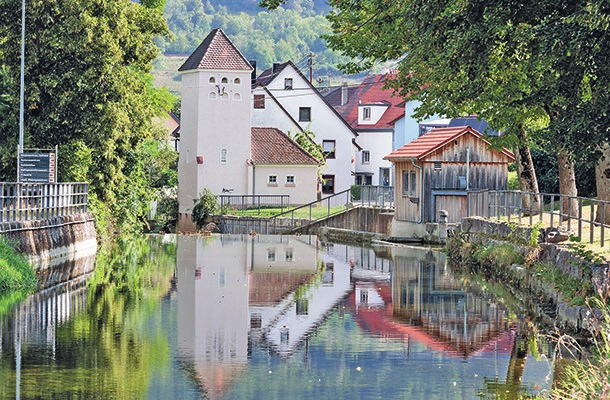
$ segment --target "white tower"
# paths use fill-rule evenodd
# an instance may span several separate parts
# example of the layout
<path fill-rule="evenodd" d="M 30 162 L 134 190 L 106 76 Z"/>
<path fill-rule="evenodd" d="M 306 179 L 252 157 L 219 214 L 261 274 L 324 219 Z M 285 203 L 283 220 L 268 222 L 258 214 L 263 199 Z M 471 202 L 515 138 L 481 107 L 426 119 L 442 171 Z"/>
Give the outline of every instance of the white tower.
<path fill-rule="evenodd" d="M 248 161 L 250 157 L 251 129 L 251 75 L 252 67 L 248 61 L 219 27 L 210 33 L 179 69 L 182 78 L 181 89 L 182 100 L 181 115 L 181 147 L 178 169 L 178 193 L 179 209 L 178 232 L 194 231 L 195 227 L 191 219 L 191 211 L 195 200 L 206 187 L 216 194 L 228 193 L 239 194 L 246 194 L 248 185 Z"/>

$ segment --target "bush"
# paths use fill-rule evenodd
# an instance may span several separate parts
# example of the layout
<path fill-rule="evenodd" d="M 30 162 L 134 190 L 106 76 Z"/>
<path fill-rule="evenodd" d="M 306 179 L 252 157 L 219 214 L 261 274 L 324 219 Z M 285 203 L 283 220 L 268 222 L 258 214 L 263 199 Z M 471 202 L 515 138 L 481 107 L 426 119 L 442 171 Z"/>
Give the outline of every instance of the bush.
<path fill-rule="evenodd" d="M 205 188 L 203 192 L 200 195 L 199 199 L 195 199 L 194 202 L 195 204 L 192 211 L 192 219 L 196 224 L 198 228 L 202 227 L 206 222 L 207 217 L 211 215 L 217 214 L 219 210 L 219 206 L 217 202 L 217 197 L 209 188 Z"/>

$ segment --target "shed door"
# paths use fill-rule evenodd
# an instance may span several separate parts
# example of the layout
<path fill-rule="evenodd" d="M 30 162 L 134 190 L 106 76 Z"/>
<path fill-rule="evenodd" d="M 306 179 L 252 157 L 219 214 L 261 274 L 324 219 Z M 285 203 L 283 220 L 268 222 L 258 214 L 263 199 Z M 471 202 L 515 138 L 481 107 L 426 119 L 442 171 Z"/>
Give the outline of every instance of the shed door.
<path fill-rule="evenodd" d="M 461 222 L 463 218 L 467 216 L 467 196 L 463 195 L 435 195 L 435 206 L 434 221 L 438 223 L 438 214 L 440 210 L 446 210 L 448 214 L 448 222 Z"/>

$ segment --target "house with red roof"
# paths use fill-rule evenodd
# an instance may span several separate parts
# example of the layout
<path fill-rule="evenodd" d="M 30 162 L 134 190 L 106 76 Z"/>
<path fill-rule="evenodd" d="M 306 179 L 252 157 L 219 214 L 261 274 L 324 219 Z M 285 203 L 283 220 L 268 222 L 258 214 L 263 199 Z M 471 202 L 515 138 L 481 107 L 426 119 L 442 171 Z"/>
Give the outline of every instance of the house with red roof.
<path fill-rule="evenodd" d="M 395 95 L 392 89 L 383 88 L 386 80 L 394 77 L 394 73 L 387 73 L 367 76 L 361 84 L 353 86 L 344 85 L 330 92 L 325 96 L 328 101 L 347 122 L 359 135 L 358 142 L 362 149 L 356 158 L 355 163 L 354 183 L 361 185 L 390 185 L 394 180 L 391 174 L 392 163 L 382 158 L 393 150 L 394 122 L 405 115 L 405 100 Z"/>
<path fill-rule="evenodd" d="M 315 135 L 315 142 L 323 147 L 326 165 L 322 172 L 322 182 L 320 190 L 323 196 L 331 195 L 350 188 L 353 183 L 356 153 L 361 149 L 357 142 L 358 134 L 326 100 L 320 93 L 292 62 L 276 63 L 261 73 L 252 83 L 253 108 L 252 113 L 252 126 L 276 127 L 290 134 L 305 130 L 311 130 Z M 337 202 L 343 201 L 337 198 Z"/>
<path fill-rule="evenodd" d="M 467 214 L 467 191 L 472 190 L 506 190 L 508 179 L 508 164 L 514 161 L 514 154 L 506 149 L 498 150 L 490 148 L 490 143 L 484 139 L 483 135 L 469 126 L 434 129 L 396 150 L 388 154 L 383 158 L 393 163 L 396 178 L 395 183 L 395 211 L 391 235 L 397 237 L 414 237 L 429 240 L 426 236 L 432 231 L 432 224 L 445 221 L 439 221 L 439 212 L 444 209 L 447 213 L 447 222 L 460 222 Z"/>
<path fill-rule="evenodd" d="M 317 194 L 317 170 L 320 163 L 276 126 L 266 125 L 260 128 L 252 128 L 252 95 L 251 88 L 253 68 L 251 64 L 221 29 L 213 29 L 180 68 L 182 104 L 180 134 L 180 152 L 178 166 L 178 192 L 179 212 L 177 228 L 179 232 L 194 231 L 196 227 L 190 216 L 195 201 L 206 187 L 216 194 L 229 193 L 239 195 L 290 194 L 290 204 L 301 204 L 316 200 Z"/>

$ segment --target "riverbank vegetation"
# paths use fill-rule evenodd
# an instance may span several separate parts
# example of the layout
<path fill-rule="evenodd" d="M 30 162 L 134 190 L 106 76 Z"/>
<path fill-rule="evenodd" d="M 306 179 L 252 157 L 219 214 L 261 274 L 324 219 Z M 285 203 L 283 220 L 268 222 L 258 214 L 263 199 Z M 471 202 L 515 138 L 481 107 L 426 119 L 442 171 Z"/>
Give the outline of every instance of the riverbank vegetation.
<path fill-rule="evenodd" d="M 9 292 L 21 291 L 30 292 L 36 288 L 37 279 L 35 274 L 24 255 L 16 253 L 13 246 L 2 236 L 0 236 L 0 295 Z"/>

